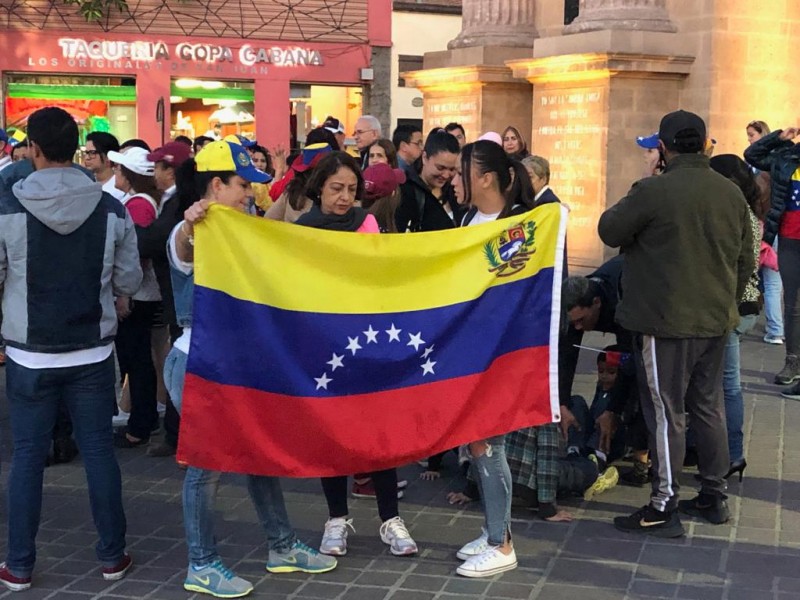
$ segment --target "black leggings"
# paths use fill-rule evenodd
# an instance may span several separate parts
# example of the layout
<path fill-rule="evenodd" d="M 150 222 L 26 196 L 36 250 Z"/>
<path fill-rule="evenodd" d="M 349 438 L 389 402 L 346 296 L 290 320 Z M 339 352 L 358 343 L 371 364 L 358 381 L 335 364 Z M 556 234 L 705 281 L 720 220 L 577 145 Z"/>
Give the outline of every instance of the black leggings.
<path fill-rule="evenodd" d="M 397 475 L 395 467 L 387 470 L 373 472 L 368 474 L 372 479 L 375 489 L 379 515 L 382 521 L 386 521 L 399 515 L 397 492 Z M 329 509 L 329 518 L 343 518 L 349 514 L 347 498 L 348 494 L 348 476 L 320 478 Z"/>
<path fill-rule="evenodd" d="M 800 240 L 779 237 L 778 250 L 779 270 L 783 286 L 784 304 L 784 318 L 786 351 L 787 355 L 800 355 Z"/>
<path fill-rule="evenodd" d="M 158 423 L 157 400 L 157 380 L 151 352 L 151 329 L 152 321 L 159 302 L 133 301 L 132 314 L 119 322 L 115 345 L 121 374 L 128 373 L 131 399 L 131 412 L 126 431 L 132 436 L 141 439 L 149 439 L 152 429 Z"/>

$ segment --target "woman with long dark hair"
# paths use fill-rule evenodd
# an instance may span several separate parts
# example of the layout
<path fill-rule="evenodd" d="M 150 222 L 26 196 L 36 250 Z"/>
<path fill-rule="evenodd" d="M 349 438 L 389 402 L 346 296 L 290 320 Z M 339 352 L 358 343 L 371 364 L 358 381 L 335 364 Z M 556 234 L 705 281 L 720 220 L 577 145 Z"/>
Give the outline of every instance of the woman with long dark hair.
<path fill-rule="evenodd" d="M 488 439 L 476 441 L 469 444 L 473 472 L 479 483 L 485 519 L 482 536 L 460 548 L 457 557 L 465 562 L 456 570 L 458 574 L 469 577 L 488 577 L 517 567 L 517 561 L 510 534 L 512 476 L 506 454 L 506 435 L 500 435 Z M 469 204 L 472 208 L 463 218 L 461 226 L 472 226 L 523 213 L 533 208 L 533 196 L 529 176 L 523 165 L 509 157 L 500 146 L 490 141 L 482 140 L 464 146 L 458 160 L 453 185 L 459 204 Z"/>
<path fill-rule="evenodd" d="M 130 415 L 126 428 L 115 436 L 115 446 L 122 448 L 132 448 L 148 442 L 152 431 L 158 425 L 157 396 L 157 377 L 151 350 L 151 330 L 161 302 L 161 293 L 151 261 L 147 260 L 142 263 L 144 279 L 138 292 L 132 297 L 117 297 L 116 306 L 119 323 L 115 344 L 121 375 L 128 376 L 131 404 Z M 155 163 L 147 159 L 148 151 L 138 146 L 129 146 L 125 152 L 109 152 L 108 157 L 115 165 L 115 187 L 126 194 L 122 201 L 135 224 L 140 227 L 149 227 L 157 217 L 162 193 L 158 190 L 155 180 Z"/>
<path fill-rule="evenodd" d="M 758 282 L 759 258 L 762 234 L 761 227 L 756 211 L 760 207 L 762 193 L 749 166 L 740 158 L 731 154 L 712 157 L 709 162 L 712 169 L 731 180 L 741 189 L 750 208 L 750 216 L 754 245 L 753 251 L 756 267 L 746 286 L 743 297 L 737 300 L 741 322 L 728 335 L 723 361 L 723 389 L 729 450 L 731 465 L 726 478 L 738 472 L 740 480 L 747 465 L 744 454 L 743 441 L 744 404 L 740 378 L 740 338 L 753 328 L 759 313 L 759 295 Z"/>

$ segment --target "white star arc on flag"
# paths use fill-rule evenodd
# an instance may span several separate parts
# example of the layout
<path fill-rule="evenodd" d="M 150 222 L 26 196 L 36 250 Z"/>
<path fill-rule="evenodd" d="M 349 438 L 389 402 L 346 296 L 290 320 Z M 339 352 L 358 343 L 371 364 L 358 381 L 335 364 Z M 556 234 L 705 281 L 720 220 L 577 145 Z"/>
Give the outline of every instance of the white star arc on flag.
<path fill-rule="evenodd" d="M 378 343 L 377 336 L 379 332 L 373 329 L 370 324 L 367 331 L 362 332 L 366 337 L 366 344 L 373 343 Z"/>
<path fill-rule="evenodd" d="M 346 349 L 351 351 L 354 356 L 358 350 L 362 349 L 358 341 L 358 336 L 352 338 L 348 336 L 349 343 L 346 347 Z"/>
<path fill-rule="evenodd" d="M 399 361 L 409 360 L 412 356 L 404 356 L 407 351 L 401 350 L 403 343 L 400 336 L 403 331 L 392 322 L 390 328 L 383 330 L 389 338 L 384 342 L 384 338 L 379 338 L 380 330 L 376 330 L 371 323 L 366 330 L 362 331 L 365 341 L 362 347 L 359 334 L 354 337 L 346 336 L 348 341 L 341 354 L 332 351 L 331 359 L 324 363 L 329 366 L 329 370 L 325 372 L 319 377 L 312 377 L 316 385 L 316 390 L 328 390 L 329 384 L 333 382 L 331 375 L 339 368 L 346 369 L 345 363 L 346 351 L 350 351 L 354 358 L 359 351 L 368 352 L 365 358 L 369 358 L 369 350 L 364 347 L 375 342 L 376 348 L 382 348 L 383 343 L 390 344 L 396 341 L 399 345 L 394 352 L 389 351 L 387 356 L 380 349 L 375 356 L 384 359 L 396 354 Z M 422 377 L 429 375 L 436 376 L 435 367 L 438 363 L 432 359 L 436 344 L 426 345 L 422 331 L 415 333 L 407 333 L 408 341 L 405 346 L 414 348 L 414 357 L 418 357 L 420 361 L 419 366 L 422 370 Z M 348 358 L 348 364 L 350 368 L 354 366 Z M 358 368 L 357 361 L 354 368 Z"/>
<path fill-rule="evenodd" d="M 425 343 L 421 336 L 421 332 L 415 334 L 409 334 L 410 340 L 407 345 L 410 346 L 414 346 L 415 351 L 418 351 L 419 346 L 426 344 Z"/>
<path fill-rule="evenodd" d="M 334 373 L 336 369 L 340 367 L 344 367 L 343 361 L 344 355 L 338 355 L 334 352 L 331 360 L 326 363 L 331 366 L 332 373 L 333 371 Z"/>
<path fill-rule="evenodd" d="M 437 364 L 429 358 L 428 358 L 427 362 L 421 365 L 421 367 L 423 370 L 423 376 L 429 373 L 431 374 L 435 374 L 433 367 Z"/>
<path fill-rule="evenodd" d="M 327 376 L 327 373 L 323 373 L 322 377 L 314 378 L 317 384 L 316 390 L 323 389 L 327 390 L 328 383 L 332 382 L 333 380 Z"/>
<path fill-rule="evenodd" d="M 389 336 L 389 342 L 396 341 L 400 342 L 399 334 L 403 331 L 395 327 L 393 322 L 390 329 L 385 331 Z"/>

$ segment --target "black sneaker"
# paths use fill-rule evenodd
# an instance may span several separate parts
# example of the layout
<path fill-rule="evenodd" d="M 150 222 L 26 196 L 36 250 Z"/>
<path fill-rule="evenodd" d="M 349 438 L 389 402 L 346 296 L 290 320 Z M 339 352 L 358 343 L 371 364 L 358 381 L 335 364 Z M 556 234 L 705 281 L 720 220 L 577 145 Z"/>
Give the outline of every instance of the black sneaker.
<path fill-rule="evenodd" d="M 635 461 L 632 468 L 620 474 L 620 483 L 630 486 L 641 487 L 651 482 L 652 478 L 651 476 L 649 463 L 644 463 L 637 461 Z"/>
<path fill-rule="evenodd" d="M 702 518 L 713 524 L 722 524 L 728 521 L 730 517 L 729 511 L 725 496 L 721 495 L 701 493 L 691 500 L 683 500 L 679 501 L 678 506 L 679 511 L 694 517 Z"/>
<path fill-rule="evenodd" d="M 614 527 L 622 532 L 645 534 L 665 538 L 675 538 L 683 536 L 685 532 L 678 515 L 675 511 L 667 512 L 658 511 L 647 504 L 630 516 L 614 517 Z"/>
<path fill-rule="evenodd" d="M 784 368 L 775 376 L 774 382 L 779 385 L 789 385 L 800 379 L 800 358 L 795 355 L 786 355 Z"/>
<path fill-rule="evenodd" d="M 788 399 L 795 400 L 800 400 L 800 383 L 796 383 L 786 390 L 781 392 L 781 396 Z"/>

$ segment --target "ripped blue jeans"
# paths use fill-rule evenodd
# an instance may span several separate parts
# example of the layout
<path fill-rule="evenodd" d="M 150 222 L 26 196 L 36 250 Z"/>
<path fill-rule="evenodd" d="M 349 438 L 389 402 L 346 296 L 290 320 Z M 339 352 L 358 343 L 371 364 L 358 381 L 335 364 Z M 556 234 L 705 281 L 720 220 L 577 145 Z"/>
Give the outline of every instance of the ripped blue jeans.
<path fill-rule="evenodd" d="M 505 452 L 505 435 L 500 435 L 485 440 L 487 446 L 485 451 L 478 456 L 472 456 L 472 468 L 478 484 L 485 517 L 485 526 L 488 533 L 488 542 L 494 546 L 501 546 L 506 540 L 506 532 L 510 533 L 511 504 L 512 494 L 512 478 Z"/>

